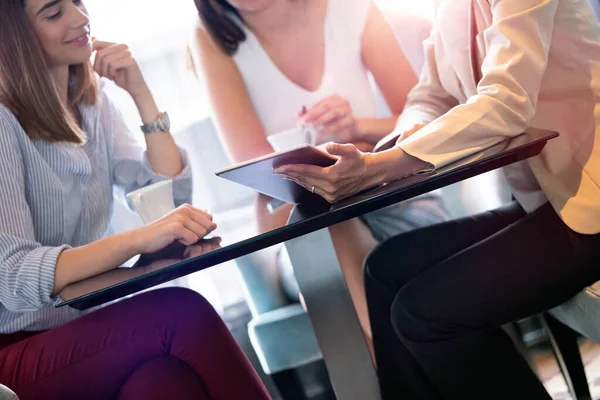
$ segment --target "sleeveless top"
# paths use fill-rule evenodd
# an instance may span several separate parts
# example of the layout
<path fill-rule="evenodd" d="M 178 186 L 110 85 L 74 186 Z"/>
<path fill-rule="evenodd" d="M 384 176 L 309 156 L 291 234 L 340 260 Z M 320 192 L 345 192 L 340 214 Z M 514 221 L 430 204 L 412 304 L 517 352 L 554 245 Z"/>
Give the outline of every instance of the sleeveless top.
<path fill-rule="evenodd" d="M 359 118 L 374 118 L 378 115 L 375 92 L 370 80 L 368 71 L 361 59 L 361 40 L 368 16 L 371 0 L 328 0 L 325 22 L 325 65 L 323 79 L 319 88 L 313 92 L 306 90 L 288 79 L 270 58 L 254 34 L 245 25 L 240 24 L 247 36 L 246 40 L 240 44 L 239 48 L 233 59 L 243 78 L 247 91 L 267 136 L 295 127 L 298 120 L 297 115 L 304 106 L 308 109 L 329 95 L 338 94 L 349 102 L 355 116 Z"/>

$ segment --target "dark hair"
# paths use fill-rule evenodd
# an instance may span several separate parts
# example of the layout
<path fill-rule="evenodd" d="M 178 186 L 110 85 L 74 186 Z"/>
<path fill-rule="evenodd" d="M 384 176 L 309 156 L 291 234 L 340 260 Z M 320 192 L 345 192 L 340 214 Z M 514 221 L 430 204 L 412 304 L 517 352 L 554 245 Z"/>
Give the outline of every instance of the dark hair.
<path fill-rule="evenodd" d="M 98 94 L 97 80 L 90 62 L 70 66 L 69 73 L 72 88 L 69 92 L 69 105 L 62 104 L 54 82 L 51 78 L 42 48 L 26 14 L 22 0 L 0 0 L 0 63 L 0 102 L 13 112 L 27 134 L 33 140 L 45 140 L 51 142 L 69 142 L 81 144 L 85 141 L 85 134 L 67 110 L 66 106 L 73 106 L 83 99 L 88 106 L 96 103 Z"/>
<path fill-rule="evenodd" d="M 221 49 L 229 55 L 235 54 L 238 49 L 239 44 L 245 40 L 246 36 L 239 24 L 244 22 L 238 11 L 225 0 L 194 0 L 202 22 L 212 37 Z"/>

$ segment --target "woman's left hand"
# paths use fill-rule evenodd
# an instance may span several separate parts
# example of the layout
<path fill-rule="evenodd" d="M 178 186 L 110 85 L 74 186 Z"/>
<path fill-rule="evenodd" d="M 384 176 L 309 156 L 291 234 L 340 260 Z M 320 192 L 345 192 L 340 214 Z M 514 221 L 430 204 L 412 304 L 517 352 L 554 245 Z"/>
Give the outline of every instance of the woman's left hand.
<path fill-rule="evenodd" d="M 127 45 L 102 41 L 93 39 L 93 48 L 96 52 L 94 65 L 94 69 L 99 76 L 108 78 L 113 81 L 120 87 L 128 92 L 134 98 L 140 94 L 147 92 L 148 89 L 141 71 L 139 67 Z"/>
<path fill-rule="evenodd" d="M 328 143 L 327 150 L 330 154 L 339 156 L 338 160 L 333 166 L 324 168 L 312 165 L 284 165 L 273 171 L 287 179 L 294 181 L 306 189 L 319 195 L 331 203 L 336 202 L 359 192 L 372 186 L 372 182 L 366 177 L 367 165 L 365 154 L 361 152 L 352 144 L 342 144 Z"/>
<path fill-rule="evenodd" d="M 350 143 L 359 139 L 356 119 L 354 117 L 352 110 L 348 101 L 338 95 L 332 95 L 322 100 L 300 116 L 300 122 L 314 126 L 317 132 L 318 143 L 322 143 L 330 141 L 334 141 L 338 143 Z"/>

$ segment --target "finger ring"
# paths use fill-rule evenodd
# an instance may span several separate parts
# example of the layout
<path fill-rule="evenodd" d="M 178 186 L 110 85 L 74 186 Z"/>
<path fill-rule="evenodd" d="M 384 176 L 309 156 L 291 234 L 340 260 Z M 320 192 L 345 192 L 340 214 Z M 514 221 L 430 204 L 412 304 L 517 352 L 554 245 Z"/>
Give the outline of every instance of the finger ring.
<path fill-rule="evenodd" d="M 312 186 L 311 192 L 314 194 L 315 192 L 315 186 Z"/>

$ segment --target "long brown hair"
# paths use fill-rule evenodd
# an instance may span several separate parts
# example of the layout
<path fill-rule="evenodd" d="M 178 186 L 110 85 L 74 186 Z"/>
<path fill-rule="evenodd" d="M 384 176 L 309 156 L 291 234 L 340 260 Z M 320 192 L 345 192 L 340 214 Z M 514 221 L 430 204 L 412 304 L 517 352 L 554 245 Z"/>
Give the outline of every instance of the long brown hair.
<path fill-rule="evenodd" d="M 238 24 L 243 22 L 242 18 L 238 11 L 225 0 L 194 0 L 197 9 L 199 13 L 200 18 L 214 40 L 224 52 L 230 55 L 235 54 L 240 43 L 246 39 L 246 35 Z"/>
<path fill-rule="evenodd" d="M 85 135 L 75 120 L 67 110 L 67 106 L 73 106 L 83 100 L 88 106 L 97 103 L 98 91 L 97 80 L 90 62 L 70 66 L 69 71 L 71 86 L 68 105 L 62 104 L 54 82 L 50 75 L 47 63 L 41 46 L 29 21 L 24 8 L 23 0 L 0 0 L 0 101 L 14 113 L 28 135 L 33 140 L 45 140 L 51 142 L 69 142 L 81 144 L 85 141 Z"/>

